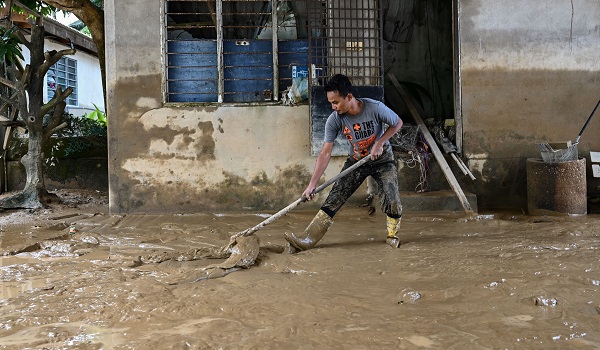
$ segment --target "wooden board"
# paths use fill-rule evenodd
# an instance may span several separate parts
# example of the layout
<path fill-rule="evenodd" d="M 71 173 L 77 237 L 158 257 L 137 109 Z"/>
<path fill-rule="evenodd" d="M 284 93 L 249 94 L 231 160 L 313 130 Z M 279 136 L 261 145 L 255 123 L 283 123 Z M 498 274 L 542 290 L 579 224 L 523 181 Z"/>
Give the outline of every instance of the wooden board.
<path fill-rule="evenodd" d="M 419 114 L 411 98 L 403 87 L 391 72 L 388 76 L 396 89 L 404 101 L 414 119 L 433 153 L 445 176 L 451 187 L 456 194 L 462 206 L 467 214 L 472 214 L 474 213 L 470 204 L 449 166 L 433 137 L 428 130 L 425 124 Z"/>

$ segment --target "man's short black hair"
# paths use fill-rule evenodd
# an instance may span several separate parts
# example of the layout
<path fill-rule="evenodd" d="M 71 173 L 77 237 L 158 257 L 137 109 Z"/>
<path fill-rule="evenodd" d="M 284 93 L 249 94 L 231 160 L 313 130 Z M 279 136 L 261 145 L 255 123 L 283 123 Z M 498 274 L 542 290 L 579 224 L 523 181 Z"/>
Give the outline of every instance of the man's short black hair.
<path fill-rule="evenodd" d="M 327 83 L 324 87 L 325 92 L 337 92 L 342 97 L 346 97 L 348 94 L 353 93 L 352 85 L 348 77 L 342 74 L 337 74 L 331 77 Z"/>

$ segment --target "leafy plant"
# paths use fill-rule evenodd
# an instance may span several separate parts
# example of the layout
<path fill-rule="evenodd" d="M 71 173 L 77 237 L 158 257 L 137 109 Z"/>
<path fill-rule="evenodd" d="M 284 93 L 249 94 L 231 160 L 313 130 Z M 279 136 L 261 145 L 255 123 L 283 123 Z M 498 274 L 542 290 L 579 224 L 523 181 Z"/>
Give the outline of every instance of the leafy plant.
<path fill-rule="evenodd" d="M 89 28 L 80 20 L 78 20 L 68 25 L 70 27 L 79 31 L 89 36 L 91 36 L 91 34 Z"/>
<path fill-rule="evenodd" d="M 97 105 L 93 104 L 95 108 L 96 109 L 92 112 L 86 115 L 87 118 L 95 121 L 102 125 L 107 126 L 107 121 L 106 114 L 102 111 L 99 109 Z"/>
<path fill-rule="evenodd" d="M 83 152 L 100 147 L 107 148 L 107 133 L 106 118 L 104 113 L 100 112 L 102 117 L 98 120 L 87 117 L 78 117 L 68 113 L 63 114 L 63 121 L 67 123 L 67 127 L 58 131 L 55 135 L 57 137 L 68 137 L 69 139 L 62 142 L 57 143 L 64 153 L 65 157 L 79 152 Z M 59 148 L 52 148 L 49 159 L 50 165 L 59 161 L 55 155 Z"/>
<path fill-rule="evenodd" d="M 7 62 L 13 62 L 17 59 L 24 60 L 21 47 L 21 43 L 17 36 L 14 33 L 17 27 L 13 27 L 8 29 L 4 28 L 0 28 L 0 58 Z"/>
<path fill-rule="evenodd" d="M 54 136 L 61 137 L 92 136 L 98 136 L 105 137 L 107 134 L 106 118 L 103 112 L 99 112 L 102 116 L 97 120 L 88 116 L 86 117 L 78 117 L 68 113 L 64 113 L 62 119 L 67 125 L 65 128 L 58 131 Z"/>

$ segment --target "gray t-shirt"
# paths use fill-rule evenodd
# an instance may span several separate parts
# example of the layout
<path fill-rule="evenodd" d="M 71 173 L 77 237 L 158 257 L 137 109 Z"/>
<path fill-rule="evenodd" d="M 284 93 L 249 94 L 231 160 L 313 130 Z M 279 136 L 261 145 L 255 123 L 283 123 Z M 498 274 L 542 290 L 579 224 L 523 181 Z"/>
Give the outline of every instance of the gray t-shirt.
<path fill-rule="evenodd" d="M 334 142 L 340 131 L 350 143 L 350 155 L 357 160 L 369 154 L 372 146 L 376 140 L 382 136 L 385 131 L 384 125 L 393 126 L 397 124 L 399 120 L 398 115 L 381 102 L 368 98 L 359 98 L 363 105 L 362 111 L 357 116 L 352 116 L 344 114 L 340 115 L 337 111 L 332 112 L 326 121 L 324 142 Z M 381 162 L 393 160 L 393 152 L 388 140 L 384 146 L 384 152 L 375 162 Z"/>

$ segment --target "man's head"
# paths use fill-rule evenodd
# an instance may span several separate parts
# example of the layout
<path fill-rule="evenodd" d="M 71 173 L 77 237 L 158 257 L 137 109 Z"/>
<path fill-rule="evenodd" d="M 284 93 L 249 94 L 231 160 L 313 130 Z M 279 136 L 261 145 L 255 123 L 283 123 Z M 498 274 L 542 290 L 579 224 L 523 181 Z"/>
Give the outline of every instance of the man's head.
<path fill-rule="evenodd" d="M 353 95 L 352 91 L 353 91 L 352 85 L 349 79 L 345 75 L 337 74 L 332 77 L 324 87 L 324 89 L 327 94 L 327 100 L 332 104 L 332 109 L 336 111 L 340 114 L 344 114 L 350 111 L 356 111 L 356 100 Z"/>
<path fill-rule="evenodd" d="M 333 92 L 337 92 L 341 97 L 345 97 L 353 92 L 352 84 L 351 83 L 347 76 L 341 74 L 337 74 L 330 78 L 328 82 L 324 87 L 325 93 Z"/>

